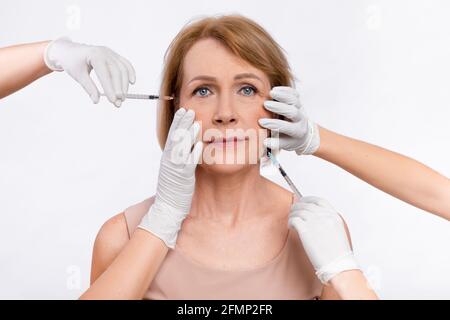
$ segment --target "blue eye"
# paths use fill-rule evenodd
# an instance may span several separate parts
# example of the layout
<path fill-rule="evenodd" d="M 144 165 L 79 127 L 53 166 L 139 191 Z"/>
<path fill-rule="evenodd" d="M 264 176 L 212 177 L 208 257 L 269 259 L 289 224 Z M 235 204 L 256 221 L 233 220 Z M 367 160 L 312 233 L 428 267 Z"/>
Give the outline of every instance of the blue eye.
<path fill-rule="evenodd" d="M 202 92 L 205 93 L 205 91 L 209 91 L 210 90 L 206 87 L 200 87 L 196 89 L 193 92 L 194 95 L 198 93 L 198 92 Z M 200 94 L 200 97 L 204 97 L 208 95 L 206 95 Z"/>
<path fill-rule="evenodd" d="M 249 89 L 251 90 L 250 94 L 243 94 L 246 96 L 250 96 L 250 95 L 253 91 L 254 95 L 257 91 L 256 88 L 255 88 L 251 86 L 246 86 L 244 87 L 240 90 Z M 249 91 L 247 90 L 246 92 L 248 93 Z"/>
<path fill-rule="evenodd" d="M 205 97 L 209 96 L 208 91 L 210 92 L 210 89 L 207 87 L 198 87 L 191 93 L 194 95 L 196 95 L 200 97 Z M 249 97 L 257 93 L 258 91 L 255 87 L 248 85 L 241 88 L 240 91 L 243 91 L 245 96 Z"/>

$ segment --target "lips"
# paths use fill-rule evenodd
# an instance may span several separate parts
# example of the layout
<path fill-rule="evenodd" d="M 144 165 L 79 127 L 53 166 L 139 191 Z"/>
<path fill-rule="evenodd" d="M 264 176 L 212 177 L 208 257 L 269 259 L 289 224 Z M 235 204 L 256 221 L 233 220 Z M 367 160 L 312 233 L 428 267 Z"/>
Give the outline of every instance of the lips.
<path fill-rule="evenodd" d="M 224 144 L 235 143 L 243 141 L 248 140 L 248 136 L 242 136 L 240 137 L 236 136 L 233 136 L 229 137 L 213 137 L 206 143 L 219 144 Z"/>

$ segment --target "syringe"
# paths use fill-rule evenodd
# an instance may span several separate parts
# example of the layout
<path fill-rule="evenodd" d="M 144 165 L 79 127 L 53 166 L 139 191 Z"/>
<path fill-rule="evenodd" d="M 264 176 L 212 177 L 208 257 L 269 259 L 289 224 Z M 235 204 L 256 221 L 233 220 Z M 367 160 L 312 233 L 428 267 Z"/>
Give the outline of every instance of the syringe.
<path fill-rule="evenodd" d="M 148 95 L 150 94 L 138 94 L 128 93 L 123 96 L 127 99 L 138 99 L 157 100 L 155 99 L 164 100 L 172 100 L 175 98 L 171 96 L 170 96 Z M 101 96 L 107 96 L 103 93 L 101 93 Z"/>
<path fill-rule="evenodd" d="M 267 151 L 267 154 L 274 165 L 277 167 L 284 178 L 293 192 L 300 198 L 304 197 L 303 196 L 286 173 L 274 156 L 272 154 L 270 151 Z"/>

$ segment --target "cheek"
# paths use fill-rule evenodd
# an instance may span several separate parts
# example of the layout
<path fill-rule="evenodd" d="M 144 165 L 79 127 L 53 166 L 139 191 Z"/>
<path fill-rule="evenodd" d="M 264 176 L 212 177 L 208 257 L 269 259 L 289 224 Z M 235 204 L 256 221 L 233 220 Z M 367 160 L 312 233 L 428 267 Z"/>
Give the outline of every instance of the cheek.
<path fill-rule="evenodd" d="M 256 129 L 262 129 L 267 130 L 259 125 L 258 120 L 262 118 L 277 118 L 276 114 L 265 109 L 263 105 L 264 101 L 268 98 L 259 97 L 255 97 L 255 100 L 251 101 L 251 99 L 246 98 L 245 103 L 234 101 L 237 103 L 243 108 L 249 108 L 249 110 L 253 109 L 253 112 L 245 112 L 240 114 L 244 121 L 244 123 L 250 124 L 254 124 L 252 127 Z M 211 108 L 211 104 L 216 103 L 210 98 L 202 100 L 191 96 L 188 94 L 184 93 L 180 95 L 179 107 L 183 107 L 187 109 L 192 109 L 195 113 L 195 121 L 206 121 L 210 120 L 213 116 L 213 112 L 214 108 Z"/>
<path fill-rule="evenodd" d="M 253 120 L 255 124 L 255 127 L 259 128 L 260 130 L 264 129 L 265 131 L 269 132 L 269 130 L 261 126 L 258 121 L 263 118 L 268 118 L 268 119 L 272 118 L 276 118 L 276 114 L 265 109 L 262 105 L 259 111 L 256 115 Z"/>
<path fill-rule="evenodd" d="M 276 114 L 272 112 L 267 110 L 263 107 L 263 109 L 260 113 L 259 118 L 276 118 L 277 115 Z"/>
<path fill-rule="evenodd" d="M 189 104 L 189 103 L 184 105 L 186 109 L 190 109 L 194 111 L 195 112 L 195 116 L 194 121 L 197 121 L 201 123 L 210 123 L 213 116 L 213 115 L 210 108 L 206 108 L 195 104 Z"/>
<path fill-rule="evenodd" d="M 208 108 L 205 108 L 188 96 L 187 97 L 183 95 L 180 98 L 179 102 L 179 106 L 184 108 L 188 110 L 193 110 L 195 113 L 195 121 L 199 121 L 204 120 L 207 115 L 207 112 Z"/>

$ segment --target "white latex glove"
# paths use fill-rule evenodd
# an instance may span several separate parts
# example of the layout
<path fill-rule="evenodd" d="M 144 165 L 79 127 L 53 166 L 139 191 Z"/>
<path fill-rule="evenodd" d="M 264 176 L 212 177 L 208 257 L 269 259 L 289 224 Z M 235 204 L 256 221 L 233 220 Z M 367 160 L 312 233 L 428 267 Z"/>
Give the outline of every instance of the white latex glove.
<path fill-rule="evenodd" d="M 135 72 L 133 67 L 130 62 L 107 47 L 82 44 L 73 42 L 67 38 L 59 38 L 49 43 L 44 54 L 44 61 L 49 68 L 54 71 L 65 71 L 84 88 L 94 103 L 98 103 L 100 97 L 100 93 L 90 75 L 91 70 L 94 69 L 97 76 L 109 101 L 119 108 L 124 99 L 124 95 L 128 92 L 129 83 L 135 84 Z"/>
<path fill-rule="evenodd" d="M 312 154 L 319 148 L 320 142 L 319 130 L 317 124 L 309 120 L 303 107 L 301 106 L 298 92 L 294 88 L 283 86 L 273 87 L 270 93 L 273 100 L 266 100 L 263 105 L 267 110 L 286 117 L 289 121 L 279 119 L 259 118 L 259 124 L 267 129 L 278 130 L 279 138 L 266 138 L 263 143 L 267 148 L 278 149 L 282 149 L 290 151 L 294 150 L 299 155 L 308 155 Z"/>
<path fill-rule="evenodd" d="M 142 219 L 139 228 L 143 229 L 150 232 L 162 240 L 168 247 L 173 249 L 175 246 L 178 232 L 184 219 L 190 211 L 195 185 L 195 170 L 202 154 L 203 142 L 199 141 L 194 144 L 200 130 L 200 124 L 197 122 L 193 122 L 196 113 L 192 110 L 187 111 L 181 107 L 175 114 L 168 135 L 166 144 L 161 158 L 159 175 L 155 200 L 149 211 Z"/>
<path fill-rule="evenodd" d="M 327 284 L 329 280 L 341 272 L 349 270 L 359 269 L 358 265 L 355 259 L 348 240 L 343 220 L 333 207 L 324 199 L 317 197 L 304 197 L 292 205 L 288 223 L 289 226 L 293 226 L 297 231 L 307 254 L 314 268 L 319 279 L 323 284 Z"/>

